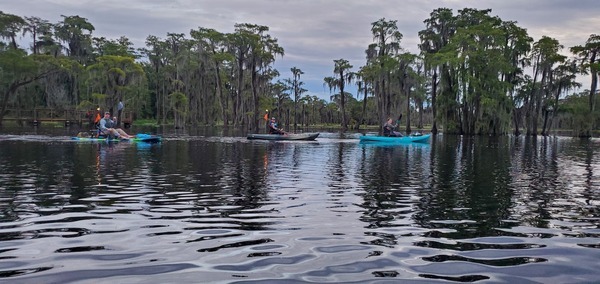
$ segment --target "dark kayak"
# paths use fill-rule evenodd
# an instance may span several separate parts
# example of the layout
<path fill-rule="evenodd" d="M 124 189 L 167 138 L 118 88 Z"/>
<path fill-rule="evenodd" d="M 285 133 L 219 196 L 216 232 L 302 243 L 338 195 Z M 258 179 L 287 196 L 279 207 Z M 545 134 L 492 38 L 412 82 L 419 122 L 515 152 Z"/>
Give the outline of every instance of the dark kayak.
<path fill-rule="evenodd" d="M 376 136 L 366 135 L 360 136 L 360 141 L 363 142 L 375 142 L 398 143 L 427 143 L 431 135 L 432 134 L 425 134 L 427 135 L 411 136 L 394 137 L 380 136 Z"/>
<path fill-rule="evenodd" d="M 250 140 L 278 140 L 276 141 L 283 140 L 302 140 L 306 141 L 315 140 L 319 135 L 319 133 L 303 133 L 301 134 L 286 134 L 282 135 L 276 134 L 250 134 L 246 137 Z"/>
<path fill-rule="evenodd" d="M 155 143 L 161 142 L 162 139 L 161 136 L 156 135 L 142 134 L 137 134 L 135 138 L 129 139 L 112 138 L 110 139 L 106 137 L 74 137 L 70 138 L 73 140 L 82 141 L 97 141 L 114 142 L 127 141 L 132 142 Z"/>

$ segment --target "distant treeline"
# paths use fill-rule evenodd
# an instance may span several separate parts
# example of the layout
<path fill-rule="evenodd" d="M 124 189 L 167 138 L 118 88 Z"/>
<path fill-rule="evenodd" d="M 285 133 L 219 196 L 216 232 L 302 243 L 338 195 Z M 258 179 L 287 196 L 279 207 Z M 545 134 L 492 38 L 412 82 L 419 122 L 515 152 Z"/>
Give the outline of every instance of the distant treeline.
<path fill-rule="evenodd" d="M 455 14 L 451 9 L 441 8 L 433 10 L 420 33 L 420 54 L 407 53 L 401 46 L 403 36 L 395 20 L 380 19 L 371 24 L 373 43 L 365 47 L 366 59 L 363 66 L 356 68 L 346 59 L 332 59 L 333 76 L 323 78 L 323 84 L 331 90 L 331 102 L 304 93 L 303 71 L 298 67 L 291 68 L 291 78 L 284 78 L 272 67 L 276 59 L 284 56 L 284 48 L 269 33 L 269 27 L 245 23 L 237 24 L 233 33 L 224 33 L 208 28 L 193 29 L 188 33 L 168 33 L 164 39 L 150 34 L 143 48 L 135 48 L 127 37 L 112 39 L 93 36 L 94 26 L 85 17 L 65 16 L 56 24 L 37 17 L 24 17 L 0 12 L 0 102 L 0 125 L 7 108 L 30 109 L 37 107 L 92 109 L 99 107 L 111 111 L 121 102 L 139 118 L 155 119 L 158 124 L 172 124 L 176 127 L 217 124 L 243 126 L 256 131 L 262 128 L 265 109 L 286 125 L 303 126 L 330 124 L 340 125 L 342 130 L 367 124 L 379 125 L 388 117 L 403 115 L 403 130 L 430 128 L 433 133 L 502 135 L 509 133 L 546 136 L 552 127 L 574 130 L 576 136 L 590 136 L 599 121 L 596 92 L 599 68 L 600 36 L 593 34 L 579 46 L 569 47 L 570 57 L 562 55 L 564 47 L 555 39 L 544 36 L 535 42 L 515 21 L 505 21 L 491 14 L 491 10 L 461 9 Z M 591 87 L 580 94 L 572 92 L 582 86 L 576 81 L 579 75 L 591 76 Z M 16 41 L 21 35 L 30 38 L 28 46 L 20 46 Z M 346 91 L 351 83 L 357 86 L 358 94 L 351 94 Z"/>

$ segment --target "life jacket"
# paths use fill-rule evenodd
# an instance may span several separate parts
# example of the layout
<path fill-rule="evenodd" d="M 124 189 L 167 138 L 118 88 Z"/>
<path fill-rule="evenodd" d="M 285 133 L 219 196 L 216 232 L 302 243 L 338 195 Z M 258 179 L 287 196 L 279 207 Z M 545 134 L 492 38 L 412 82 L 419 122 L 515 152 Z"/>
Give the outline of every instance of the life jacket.
<path fill-rule="evenodd" d="M 277 128 L 277 123 L 275 122 L 269 122 L 269 133 L 272 134 L 279 134 L 278 127 Z"/>
<path fill-rule="evenodd" d="M 115 124 L 113 120 L 109 118 L 109 119 L 104 118 L 103 120 L 105 121 L 105 127 L 108 128 L 114 128 Z"/>

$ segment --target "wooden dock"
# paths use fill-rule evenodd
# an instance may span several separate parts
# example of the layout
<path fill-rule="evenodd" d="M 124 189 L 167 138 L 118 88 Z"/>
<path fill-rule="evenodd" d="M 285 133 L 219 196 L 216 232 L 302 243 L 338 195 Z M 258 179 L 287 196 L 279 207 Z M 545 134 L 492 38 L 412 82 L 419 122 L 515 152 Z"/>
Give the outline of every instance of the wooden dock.
<path fill-rule="evenodd" d="M 8 121 L 16 121 L 19 125 L 27 124 L 36 126 L 44 123 L 45 122 L 59 123 L 65 126 L 76 125 L 82 126 L 85 125 L 93 125 L 96 114 L 96 110 L 87 110 L 63 109 L 63 110 L 47 108 L 37 108 L 32 110 L 12 109 L 7 109 L 5 114 L 3 120 Z M 133 113 L 129 112 L 123 112 L 121 122 L 124 127 L 129 127 L 133 121 Z"/>

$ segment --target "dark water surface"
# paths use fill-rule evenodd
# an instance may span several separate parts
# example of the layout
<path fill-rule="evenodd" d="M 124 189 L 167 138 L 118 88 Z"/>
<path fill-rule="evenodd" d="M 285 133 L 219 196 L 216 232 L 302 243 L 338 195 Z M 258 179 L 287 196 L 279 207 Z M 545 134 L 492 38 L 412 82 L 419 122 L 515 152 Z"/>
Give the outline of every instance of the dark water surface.
<path fill-rule="evenodd" d="M 457 283 L 461 282 L 508 283 L 599 283 L 600 273 L 600 141 L 565 138 L 503 138 L 439 136 L 426 145 L 363 145 L 355 138 L 342 138 L 336 133 L 324 133 L 315 142 L 263 142 L 219 135 L 170 135 L 160 144 L 74 142 L 63 136 L 31 134 L 21 135 L 0 134 L 0 282 L 17 283 L 354 283 Z"/>

